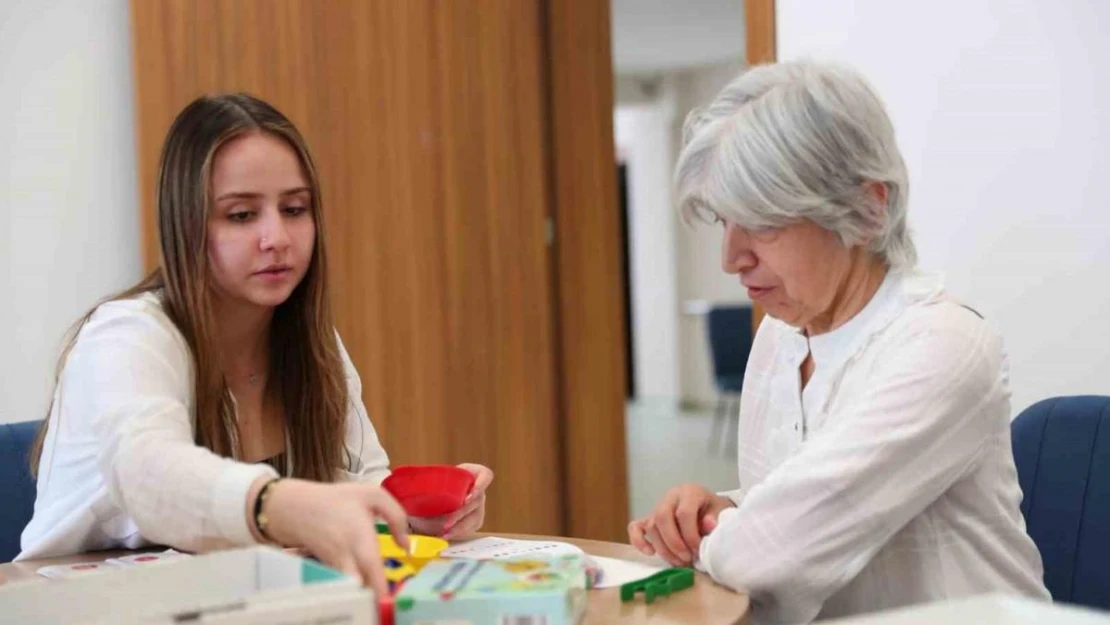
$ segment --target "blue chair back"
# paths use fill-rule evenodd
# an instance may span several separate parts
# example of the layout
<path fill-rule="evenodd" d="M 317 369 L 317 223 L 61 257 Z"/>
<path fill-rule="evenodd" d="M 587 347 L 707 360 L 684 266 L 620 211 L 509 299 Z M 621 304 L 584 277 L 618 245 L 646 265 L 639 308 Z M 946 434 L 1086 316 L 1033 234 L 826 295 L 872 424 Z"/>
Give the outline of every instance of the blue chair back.
<path fill-rule="evenodd" d="M 720 392 L 740 392 L 753 337 L 752 332 L 752 310 L 750 306 L 714 306 L 709 310 L 707 322 L 709 343 L 711 352 L 715 384 Z"/>
<path fill-rule="evenodd" d="M 1041 553 L 1045 571 L 1045 584 L 1055 600 L 1110 610 L 1110 454 L 1110 396 L 1075 396 L 1046 399 L 1022 411 L 1012 425 L 1012 444 L 1020 484 L 1025 495 L 1021 507 L 1029 533 Z"/>
<path fill-rule="evenodd" d="M 36 495 L 36 483 L 30 474 L 29 453 L 41 421 L 30 421 L 20 423 L 0 424 L 0 563 L 11 561 L 20 551 L 20 538 L 23 530 L 32 517 Z"/>

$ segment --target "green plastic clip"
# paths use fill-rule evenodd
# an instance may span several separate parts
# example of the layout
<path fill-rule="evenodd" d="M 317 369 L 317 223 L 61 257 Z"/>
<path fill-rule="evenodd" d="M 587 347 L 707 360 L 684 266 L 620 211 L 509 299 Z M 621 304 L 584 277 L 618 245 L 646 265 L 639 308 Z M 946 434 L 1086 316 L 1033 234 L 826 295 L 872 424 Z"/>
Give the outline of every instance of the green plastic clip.
<path fill-rule="evenodd" d="M 641 580 L 623 584 L 620 588 L 621 602 L 627 602 L 633 600 L 638 592 L 643 592 L 646 604 L 651 604 L 656 597 L 664 597 L 676 592 L 690 588 L 694 585 L 694 572 L 692 568 L 678 567 L 661 571 Z"/>

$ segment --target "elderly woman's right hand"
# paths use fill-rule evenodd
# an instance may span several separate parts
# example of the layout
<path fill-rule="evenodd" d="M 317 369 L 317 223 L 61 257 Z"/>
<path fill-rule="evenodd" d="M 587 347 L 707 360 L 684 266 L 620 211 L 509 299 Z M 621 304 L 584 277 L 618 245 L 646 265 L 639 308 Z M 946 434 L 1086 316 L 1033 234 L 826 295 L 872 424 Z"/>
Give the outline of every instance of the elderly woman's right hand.
<path fill-rule="evenodd" d="M 406 549 L 408 545 L 406 513 L 393 497 L 379 486 L 355 483 L 329 484 L 296 479 L 283 479 L 272 486 L 264 506 L 268 521 L 266 532 L 270 538 L 284 546 L 303 548 L 322 562 L 361 580 L 382 597 L 389 591 L 379 551 L 376 523 L 378 517 L 387 522 L 396 542 Z"/>
<path fill-rule="evenodd" d="M 709 533 L 715 528 L 720 511 L 736 505 L 729 499 L 716 494 L 697 484 L 686 484 L 671 489 L 664 496 L 653 512 L 646 517 L 630 523 L 628 528 L 631 544 L 647 555 L 658 555 L 675 567 L 691 565 L 699 550 L 702 536 Z"/>

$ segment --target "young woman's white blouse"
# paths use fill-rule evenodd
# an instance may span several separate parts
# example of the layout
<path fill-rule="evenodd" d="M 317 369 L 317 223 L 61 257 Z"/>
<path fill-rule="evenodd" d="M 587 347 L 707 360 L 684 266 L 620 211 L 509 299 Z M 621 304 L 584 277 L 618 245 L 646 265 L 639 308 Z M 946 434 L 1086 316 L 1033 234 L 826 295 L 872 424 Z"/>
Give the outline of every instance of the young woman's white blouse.
<path fill-rule="evenodd" d="M 136 548 L 151 544 L 163 544 L 190 551 L 253 543 L 245 501 L 251 484 L 257 477 L 278 474 L 269 465 L 244 463 L 221 457 L 194 443 L 194 373 L 191 355 L 183 336 L 164 311 L 158 294 L 102 304 L 78 335 L 56 389 L 37 482 L 38 491 L 33 518 L 22 534 L 20 561 L 108 548 Z M 360 380 L 350 359 L 340 343 L 350 396 L 345 438 L 347 479 L 379 483 L 389 473 L 388 458 L 362 405 Z"/>
<path fill-rule="evenodd" d="M 1019 508 L 1021 495 L 1010 444 L 1010 395 L 1006 357 L 1000 337 L 983 319 L 945 295 L 938 277 L 914 272 L 889 275 L 863 311 L 837 330 L 811 338 L 778 320 L 766 319 L 757 333 L 744 379 L 738 430 L 739 489 L 726 494 L 739 505 L 720 514 L 718 527 L 702 542 L 698 562 L 720 583 L 750 593 L 756 623 L 797 623 L 979 593 L 998 592 L 1048 599 L 1039 553 L 1027 533 Z M 803 391 L 798 368 L 810 352 L 817 367 Z"/>

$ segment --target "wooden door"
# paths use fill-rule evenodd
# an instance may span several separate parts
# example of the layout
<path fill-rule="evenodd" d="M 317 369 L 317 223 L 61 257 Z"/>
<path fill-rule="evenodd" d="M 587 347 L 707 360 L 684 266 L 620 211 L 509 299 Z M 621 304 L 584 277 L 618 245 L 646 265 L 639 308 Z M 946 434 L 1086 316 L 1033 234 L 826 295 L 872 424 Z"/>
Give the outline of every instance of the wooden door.
<path fill-rule="evenodd" d="M 767 63 L 773 63 L 777 60 L 776 51 L 775 0 L 745 0 L 745 28 L 746 62 L 749 66 Z M 753 302 L 753 316 L 752 323 L 753 337 L 765 314 L 761 305 Z"/>
<path fill-rule="evenodd" d="M 567 525 L 564 446 L 559 379 L 562 362 L 556 336 L 581 336 L 589 327 L 562 332 L 554 298 L 556 269 L 548 232 L 554 212 L 546 53 L 549 4 L 535 0 L 436 1 L 432 0 L 132 0 L 145 248 L 148 267 L 157 262 L 152 189 L 159 148 L 174 114 L 201 92 L 246 91 L 268 100 L 289 116 L 306 136 L 320 172 L 329 236 L 333 299 L 339 330 L 362 377 L 365 403 L 394 464 L 473 461 L 491 465 L 499 472 L 489 499 L 488 530 L 583 534 Z M 594 502 L 611 527 L 624 527 L 627 495 L 584 485 L 581 492 L 619 500 Z M 604 465 L 624 476 L 623 425 L 618 449 L 597 449 L 586 479 Z M 614 415 L 604 396 L 606 444 L 611 443 Z M 622 393 L 623 379 L 616 375 L 614 393 Z M 615 538 L 609 530 L 592 532 L 596 537 Z M 620 480 L 609 478 L 599 488 L 611 488 Z"/>
<path fill-rule="evenodd" d="M 613 121 L 613 87 L 609 0 L 548 0 L 547 25 L 553 194 L 556 208 L 556 253 L 560 360 L 561 427 L 564 438 L 564 487 L 566 495 L 566 531 L 569 535 L 626 541 L 629 516 L 626 459 L 625 410 L 626 368 L 623 277 L 621 265 L 622 238 L 617 194 Z"/>

